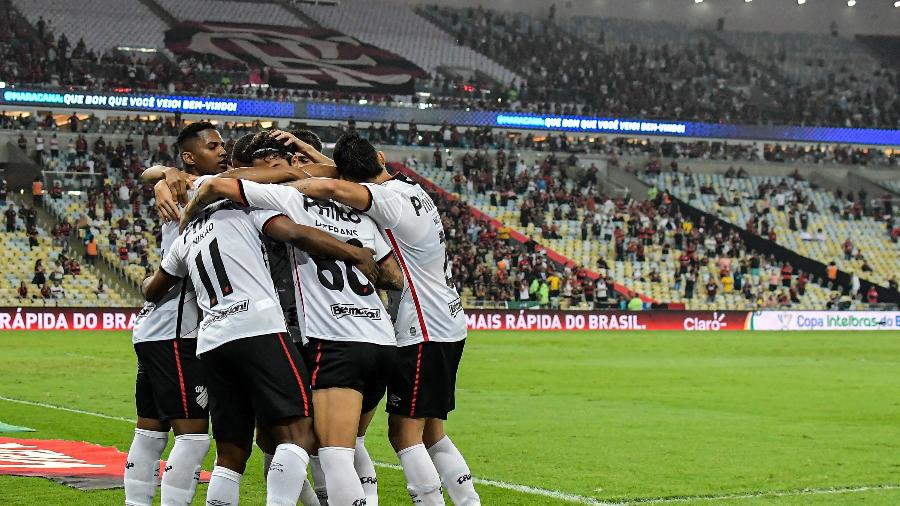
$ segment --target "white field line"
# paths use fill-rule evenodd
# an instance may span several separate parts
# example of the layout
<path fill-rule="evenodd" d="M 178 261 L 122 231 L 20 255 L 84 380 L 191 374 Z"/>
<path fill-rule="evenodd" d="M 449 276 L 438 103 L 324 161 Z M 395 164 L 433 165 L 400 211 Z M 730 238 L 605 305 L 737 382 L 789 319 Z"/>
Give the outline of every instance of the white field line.
<path fill-rule="evenodd" d="M 847 494 L 873 491 L 900 490 L 900 484 L 869 485 L 798 489 L 774 491 L 754 491 L 729 494 L 627 499 L 608 501 L 602 501 L 595 498 L 553 490 L 483 478 L 475 478 L 474 482 L 480 484 L 527 494 L 546 497 L 572 503 L 596 506 L 635 506 L 722 501 L 758 498 Z M 40 402 L 0 396 L 0 400 L 20 404 L 68 412 L 110 420 L 131 423 L 135 423 L 133 419 Z M 401 466 L 389 463 L 375 462 L 378 467 L 396 470 L 402 470 Z"/>

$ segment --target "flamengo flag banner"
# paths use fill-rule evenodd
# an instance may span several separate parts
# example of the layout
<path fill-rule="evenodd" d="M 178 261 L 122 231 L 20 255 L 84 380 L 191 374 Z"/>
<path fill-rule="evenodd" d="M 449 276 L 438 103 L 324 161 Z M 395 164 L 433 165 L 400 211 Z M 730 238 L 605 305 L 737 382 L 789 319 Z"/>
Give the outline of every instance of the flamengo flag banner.
<path fill-rule="evenodd" d="M 44 477 L 66 485 L 84 490 L 118 488 L 123 487 L 124 471 L 126 464 L 126 454 L 115 448 L 82 442 L 51 440 L 0 438 L 0 475 Z M 202 472 L 199 480 L 208 483 L 210 476 L 209 472 Z"/>
<path fill-rule="evenodd" d="M 425 72 L 416 65 L 393 53 L 362 42 L 354 38 L 333 30 L 249 24 L 207 22 L 186 22 L 166 31 L 165 42 L 167 48 L 179 55 L 211 55 L 224 59 L 244 62 L 252 69 L 268 68 L 276 74 L 270 77 L 270 84 L 280 87 L 298 87 L 313 89 L 385 93 L 413 94 L 413 78 L 424 76 Z"/>

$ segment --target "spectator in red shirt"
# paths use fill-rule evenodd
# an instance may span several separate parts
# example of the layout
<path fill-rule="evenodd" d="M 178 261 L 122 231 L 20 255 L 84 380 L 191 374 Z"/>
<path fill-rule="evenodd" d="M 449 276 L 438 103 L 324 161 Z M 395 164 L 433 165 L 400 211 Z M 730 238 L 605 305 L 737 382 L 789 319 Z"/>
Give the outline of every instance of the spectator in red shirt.
<path fill-rule="evenodd" d="M 118 250 L 120 261 L 120 267 L 124 268 L 128 266 L 129 254 L 129 250 L 123 243 Z"/>
<path fill-rule="evenodd" d="M 874 285 L 873 286 L 872 285 L 867 293 L 867 297 L 868 303 L 873 304 L 877 303 L 878 301 L 878 293 Z"/>
<path fill-rule="evenodd" d="M 790 287 L 791 285 L 793 270 L 792 266 L 788 263 L 786 263 L 781 267 L 782 287 Z"/>

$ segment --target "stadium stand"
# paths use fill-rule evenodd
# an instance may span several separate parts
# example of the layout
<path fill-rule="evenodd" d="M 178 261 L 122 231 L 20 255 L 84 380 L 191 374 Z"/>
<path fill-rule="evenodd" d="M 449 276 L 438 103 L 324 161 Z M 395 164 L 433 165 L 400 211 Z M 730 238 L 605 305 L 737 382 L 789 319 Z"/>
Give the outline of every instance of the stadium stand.
<path fill-rule="evenodd" d="M 20 202 L 11 198 L 3 203 L 4 227 L 0 233 L 0 240 L 5 246 L 0 256 L 0 306 L 58 306 L 65 307 L 122 306 L 133 307 L 136 301 L 133 295 L 125 294 L 115 288 L 90 265 L 88 260 L 75 253 L 69 244 L 69 236 L 77 233 L 70 223 L 63 221 L 50 232 L 37 224 L 36 213 Z"/>
<path fill-rule="evenodd" d="M 163 44 L 163 35 L 168 26 L 139 0 L 94 0 L 87 2 L 73 2 L 65 0 L 13 0 L 13 4 L 39 32 L 55 32 L 66 35 L 70 41 L 83 40 L 87 48 L 102 53 L 119 47 L 160 48 Z M 41 23 L 46 28 L 40 29 Z"/>
<path fill-rule="evenodd" d="M 790 284 L 768 291 L 768 280 L 783 267 L 776 259 L 746 251 L 740 239 L 714 223 L 706 226 L 679 214 L 676 207 L 664 201 L 664 192 L 638 199 L 619 193 L 590 164 L 636 173 L 646 160 L 661 156 L 690 160 L 746 161 L 749 167 L 787 159 L 822 164 L 897 164 L 893 153 L 822 145 L 813 149 L 790 146 L 697 142 L 673 143 L 619 138 L 575 139 L 560 136 L 516 135 L 506 132 L 444 126 L 437 130 L 417 131 L 425 148 L 398 148 L 391 155 L 441 189 L 434 200 L 456 219 L 446 224 L 449 233 L 464 239 L 453 249 L 451 262 L 466 303 L 487 306 L 522 303 L 521 281 L 547 277 L 551 268 L 561 278 L 562 306 L 589 307 L 582 267 L 600 272 L 604 284 L 591 282 L 591 294 L 606 293 L 612 306 L 631 291 L 646 295 L 646 300 L 682 304 L 691 309 L 782 307 L 822 308 L 834 301 L 826 282 L 793 271 Z M 172 153 L 161 134 L 170 135 L 178 130 L 171 118 L 157 117 L 153 119 L 84 117 L 77 122 L 76 131 L 93 133 L 73 134 L 65 116 L 49 114 L 47 118 L 0 116 L 0 127 L 17 129 L 46 128 L 54 132 L 29 133 L 24 142 L 31 148 L 42 134 L 46 145 L 55 134 L 59 155 L 43 157 L 49 189 L 59 177 L 61 186 L 85 191 L 50 201 L 49 207 L 60 217 L 88 215 L 91 202 L 96 216 L 103 218 L 105 200 L 111 200 L 111 217 L 91 222 L 103 258 L 136 284 L 158 259 L 152 221 L 152 194 L 132 181 L 145 165 L 171 159 Z M 409 144 L 413 136 L 396 125 L 370 124 L 360 130 L 378 144 Z M 221 125 L 224 138 L 233 140 L 258 125 Z M 324 140 L 332 140 L 354 124 L 315 128 Z M 97 179 L 77 175 L 79 171 L 89 171 L 89 160 L 106 187 L 96 190 Z M 129 188 L 129 205 L 119 209 L 117 193 L 122 184 Z M 487 272 L 496 277 L 503 270 L 504 282 L 494 288 L 483 282 Z M 673 185 L 672 194 L 705 211 L 712 210 L 687 198 Z M 716 297 L 709 301 L 705 285 L 711 280 L 715 284 Z M 783 243 L 809 256 L 808 244 Z M 127 240 L 124 268 L 117 249 Z M 98 150 L 98 134 L 105 134 L 110 139 Z M 684 252 L 690 272 L 681 273 Z M 700 238 L 693 233 L 702 227 L 706 233 Z M 730 279 L 722 281 L 729 263 Z M 147 249 L 146 260 L 141 259 L 141 249 Z M 445 192 L 463 199 L 444 198 Z M 56 171 L 75 173 L 60 177 Z M 686 296 L 689 283 L 693 297 Z M 668 189 L 664 180 L 658 188 Z"/>
<path fill-rule="evenodd" d="M 827 264 L 834 262 L 840 270 L 852 273 L 883 286 L 896 282 L 896 266 L 900 264 L 900 251 L 897 241 L 900 230 L 888 211 L 878 213 L 877 219 L 869 215 L 872 209 L 866 194 L 843 194 L 839 189 L 835 194 L 812 187 L 807 181 L 746 175 L 738 178 L 735 174 L 678 174 L 671 172 L 655 174 L 651 171 L 644 171 L 643 179 L 659 188 L 664 189 L 692 205 L 784 246 L 802 255 Z"/>
<path fill-rule="evenodd" d="M 304 23 L 293 14 L 277 3 L 218 0 L 202 0 L 187 2 L 176 0 L 156 0 L 162 7 L 177 19 L 183 21 L 202 21 L 255 23 L 259 24 L 304 27 Z"/>
<path fill-rule="evenodd" d="M 582 265 L 594 268 L 609 280 L 614 280 L 655 300 L 685 303 L 688 309 L 787 307 L 823 308 L 836 296 L 825 285 L 791 267 L 788 285 L 782 278 L 782 263 L 744 247 L 740 238 L 721 229 L 717 223 L 696 222 L 681 215 L 665 193 L 653 192 L 644 201 L 605 195 L 597 180 L 595 167 L 579 171 L 575 157 L 563 159 L 551 155 L 531 161 L 501 151 L 463 155 L 460 169 L 450 170 L 436 163 L 418 163 L 416 171 L 502 224 Z M 708 295 L 707 285 L 711 281 L 716 292 L 711 300 Z M 774 274 L 778 280 L 771 289 L 769 281 Z"/>
<path fill-rule="evenodd" d="M 208 0 L 186 3 L 169 0 L 155 3 L 174 19 L 236 19 L 303 27 L 304 17 L 410 59 L 431 74 L 417 81 L 417 88 L 428 96 L 403 96 L 249 86 L 252 70 L 242 63 L 211 57 L 136 56 L 112 50 L 124 46 L 161 49 L 167 22 L 138 0 L 98 0 L 79 6 L 58 0 L 3 0 L 17 37 L 2 42 L 10 82 L 39 84 L 43 86 L 78 85 L 102 89 L 137 88 L 225 95 L 247 95 L 284 100 L 366 101 L 410 107 L 424 103 L 434 107 L 476 110 L 504 110 L 570 114 L 590 114 L 750 123 L 896 127 L 900 118 L 897 71 L 878 62 L 861 43 L 827 35 L 705 32 L 667 23 L 587 17 L 563 21 L 485 10 L 424 7 L 416 11 L 388 0 L 341 2 L 337 5 L 302 4 L 289 8 L 277 3 Z M 123 23 L 128 23 L 126 39 L 121 36 Z M 16 9 L 25 14 L 20 23 Z"/>
<path fill-rule="evenodd" d="M 518 79 L 516 73 L 502 65 L 468 48 L 459 46 L 452 37 L 418 15 L 407 6 L 386 0 L 347 0 L 335 5 L 300 4 L 299 8 L 322 25 L 347 33 L 361 40 L 403 56 L 432 74 L 439 67 L 459 67 L 483 72 L 501 83 L 508 84 Z"/>

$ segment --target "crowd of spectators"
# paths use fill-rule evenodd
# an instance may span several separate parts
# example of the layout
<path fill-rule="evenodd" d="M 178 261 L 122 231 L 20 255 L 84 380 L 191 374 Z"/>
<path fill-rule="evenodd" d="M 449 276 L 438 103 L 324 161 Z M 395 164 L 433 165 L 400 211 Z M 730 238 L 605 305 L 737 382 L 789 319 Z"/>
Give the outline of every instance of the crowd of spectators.
<path fill-rule="evenodd" d="M 269 84 L 281 82 L 275 70 L 209 56 L 180 56 L 173 60 L 158 53 L 140 54 L 118 51 L 97 52 L 80 41 L 71 41 L 42 18 L 33 27 L 13 8 L 10 0 L 1 0 L 0 51 L 5 79 L 10 83 L 129 91 L 133 89 L 212 95 L 242 96 L 278 100 L 308 100 L 417 106 L 475 110 L 505 110 L 565 115 L 583 114 L 736 123 L 777 123 L 896 127 L 900 112 L 896 73 L 880 70 L 879 80 L 894 84 L 848 92 L 844 82 L 830 81 L 825 91 L 797 85 L 778 85 L 746 59 L 701 40 L 691 45 L 598 45 L 595 41 L 578 38 L 554 20 L 534 18 L 524 25 L 519 17 L 482 9 L 425 8 L 422 14 L 437 19 L 463 43 L 517 70 L 526 78 L 518 83 L 479 82 L 477 74 L 466 78 L 450 74 L 435 74 L 419 80 L 416 89 L 428 91 L 407 96 L 385 94 L 278 88 Z M 762 88 L 768 100 L 751 100 L 749 88 Z"/>

